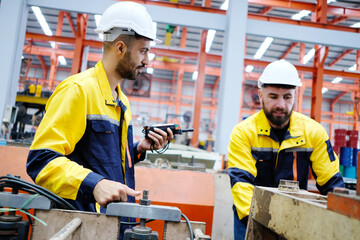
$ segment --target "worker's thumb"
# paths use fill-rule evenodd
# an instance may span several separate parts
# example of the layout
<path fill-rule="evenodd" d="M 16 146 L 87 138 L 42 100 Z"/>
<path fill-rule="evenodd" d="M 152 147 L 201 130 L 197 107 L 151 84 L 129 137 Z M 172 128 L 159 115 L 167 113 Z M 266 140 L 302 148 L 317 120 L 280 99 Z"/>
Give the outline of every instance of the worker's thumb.
<path fill-rule="evenodd" d="M 141 195 L 141 191 L 136 191 L 132 189 L 127 186 L 124 187 L 126 187 L 126 191 L 127 195 L 135 197 L 136 196 L 137 196 Z"/>

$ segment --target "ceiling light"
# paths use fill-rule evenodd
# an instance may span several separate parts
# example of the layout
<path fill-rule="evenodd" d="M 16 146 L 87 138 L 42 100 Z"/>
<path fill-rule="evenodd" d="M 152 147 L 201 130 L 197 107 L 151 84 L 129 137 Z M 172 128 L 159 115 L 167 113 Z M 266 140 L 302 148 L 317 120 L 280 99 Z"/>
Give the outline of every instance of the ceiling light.
<path fill-rule="evenodd" d="M 156 55 L 153 53 L 149 53 L 148 56 L 150 61 L 154 60 Z"/>
<path fill-rule="evenodd" d="M 260 47 L 257 51 L 254 57 L 254 59 L 260 59 L 266 51 L 270 45 L 272 43 L 273 39 L 272 37 L 266 37 L 266 38 Z"/>
<path fill-rule="evenodd" d="M 328 90 L 328 88 L 323 87 L 322 90 L 322 94 L 326 93 Z"/>
<path fill-rule="evenodd" d="M 39 7 L 33 6 L 31 8 L 35 15 L 44 33 L 49 36 L 52 36 L 53 34 L 41 11 Z"/>
<path fill-rule="evenodd" d="M 208 53 L 212 44 L 214 38 L 216 33 L 216 30 L 215 30 L 212 29 L 208 30 L 206 43 L 206 47 L 205 51 Z"/>
<path fill-rule="evenodd" d="M 221 5 L 220 9 L 225 10 L 229 9 L 228 8 L 229 2 L 228 0 L 225 0 L 223 4 Z"/>
<path fill-rule="evenodd" d="M 337 83 L 341 82 L 343 78 L 339 77 L 337 77 L 333 79 L 332 82 L 333 83 Z"/>
<path fill-rule="evenodd" d="M 315 53 L 315 49 L 313 48 L 304 56 L 303 63 L 303 64 L 307 64 L 313 57 Z"/>
<path fill-rule="evenodd" d="M 67 65 L 67 64 L 66 60 L 64 56 L 58 56 L 58 60 L 61 66 L 62 65 Z"/>
<path fill-rule="evenodd" d="M 252 72 L 254 68 L 254 66 L 252 65 L 247 65 L 245 69 L 246 72 Z"/>
<path fill-rule="evenodd" d="M 329 4 L 333 2 L 336 2 L 336 0 L 327 0 L 327 4 Z"/>
<path fill-rule="evenodd" d="M 356 71 L 357 65 L 355 64 L 348 69 L 351 71 Z"/>
<path fill-rule="evenodd" d="M 50 44 L 52 48 L 55 48 L 56 45 L 55 42 L 51 41 Z"/>
<path fill-rule="evenodd" d="M 193 80 L 195 81 L 198 77 L 198 71 L 194 71 L 196 72 L 193 72 L 192 79 Z"/>
<path fill-rule="evenodd" d="M 146 71 L 148 74 L 153 74 L 154 70 L 153 68 L 147 68 Z"/>
<path fill-rule="evenodd" d="M 360 22 L 353 24 L 349 27 L 357 28 L 360 28 Z"/>
<path fill-rule="evenodd" d="M 295 20 L 299 20 L 308 15 L 312 12 L 307 10 L 303 10 L 298 13 L 293 15 L 291 18 Z"/>

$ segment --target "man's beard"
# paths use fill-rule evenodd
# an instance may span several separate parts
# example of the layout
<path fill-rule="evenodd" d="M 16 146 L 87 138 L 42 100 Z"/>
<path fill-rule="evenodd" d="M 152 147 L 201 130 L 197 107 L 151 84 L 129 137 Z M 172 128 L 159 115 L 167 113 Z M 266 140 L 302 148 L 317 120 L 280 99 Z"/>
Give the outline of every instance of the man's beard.
<path fill-rule="evenodd" d="M 135 65 L 132 61 L 130 56 L 131 54 L 130 52 L 126 52 L 124 58 L 122 59 L 118 62 L 115 70 L 122 78 L 130 80 L 135 80 L 138 74 L 136 72 L 137 69 L 144 67 L 144 65 L 140 65 L 135 68 L 135 70 L 133 66 Z"/>
<path fill-rule="evenodd" d="M 272 110 L 268 111 L 267 110 L 264 104 L 264 102 L 262 102 L 263 106 L 263 109 L 265 114 L 267 118 L 270 122 L 272 125 L 280 127 L 282 126 L 289 120 L 294 107 L 293 105 L 292 109 L 288 112 L 283 109 L 276 108 Z M 273 112 L 277 112 L 275 111 L 281 111 L 286 114 L 282 115 L 284 116 L 275 116 L 274 117 Z"/>

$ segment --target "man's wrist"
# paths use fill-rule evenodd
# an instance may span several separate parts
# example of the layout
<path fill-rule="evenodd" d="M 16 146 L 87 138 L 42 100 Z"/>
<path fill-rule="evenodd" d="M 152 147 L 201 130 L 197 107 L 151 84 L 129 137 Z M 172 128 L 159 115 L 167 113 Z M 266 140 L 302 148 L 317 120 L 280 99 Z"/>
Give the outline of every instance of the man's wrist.
<path fill-rule="evenodd" d="M 138 154 L 144 153 L 146 150 L 147 149 L 144 149 L 141 143 L 143 142 L 139 142 L 138 146 L 137 144 L 137 149 L 136 149 Z"/>

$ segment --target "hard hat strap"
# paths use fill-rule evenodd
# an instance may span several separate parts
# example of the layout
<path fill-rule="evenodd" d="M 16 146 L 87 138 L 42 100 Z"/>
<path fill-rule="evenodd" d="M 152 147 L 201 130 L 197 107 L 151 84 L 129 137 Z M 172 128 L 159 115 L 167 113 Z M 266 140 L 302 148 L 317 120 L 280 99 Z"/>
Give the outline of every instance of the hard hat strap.
<path fill-rule="evenodd" d="M 113 42 L 116 38 L 122 34 L 129 35 L 135 35 L 135 32 L 129 28 L 113 28 L 106 32 L 104 32 L 104 42 Z"/>

